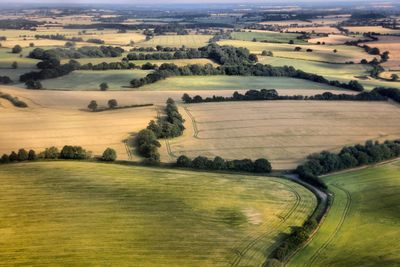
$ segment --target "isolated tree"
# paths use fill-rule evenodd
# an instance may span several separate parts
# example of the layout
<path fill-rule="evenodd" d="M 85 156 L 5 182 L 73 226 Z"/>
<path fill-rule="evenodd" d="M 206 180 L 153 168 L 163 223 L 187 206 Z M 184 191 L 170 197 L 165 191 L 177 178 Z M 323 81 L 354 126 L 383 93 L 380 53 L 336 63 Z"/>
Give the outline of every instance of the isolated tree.
<path fill-rule="evenodd" d="M 338 51 L 339 50 L 335 49 L 334 48 L 333 53 L 337 53 Z"/>
<path fill-rule="evenodd" d="M 95 111 L 97 109 L 98 105 L 96 101 L 94 100 L 93 100 L 89 103 L 88 108 L 91 109 L 93 111 Z"/>
<path fill-rule="evenodd" d="M 11 66 L 13 70 L 14 69 L 17 69 L 18 67 L 18 63 L 15 61 L 14 61 Z"/>
<path fill-rule="evenodd" d="M 29 45 L 30 47 L 34 47 L 34 43 L 31 42 Z"/>
<path fill-rule="evenodd" d="M 252 39 L 253 42 L 257 42 L 257 39 L 255 38 Z"/>
<path fill-rule="evenodd" d="M 17 54 L 22 52 L 22 47 L 19 45 L 15 45 L 12 49 L 12 53 Z"/>
<path fill-rule="evenodd" d="M 117 157 L 116 151 L 115 150 L 111 148 L 107 148 L 103 153 L 102 158 L 103 161 L 115 161 Z"/>
<path fill-rule="evenodd" d="M 107 83 L 106 82 L 102 82 L 104 83 L 101 83 L 99 87 L 101 91 L 105 91 L 109 89 L 109 87 Z"/>
<path fill-rule="evenodd" d="M 108 107 L 111 109 L 116 108 L 118 106 L 118 102 L 114 99 L 112 99 L 108 101 Z"/>
<path fill-rule="evenodd" d="M 36 152 L 35 151 L 31 149 L 30 151 L 29 149 L 28 156 L 28 160 L 36 160 L 37 158 Z"/>
<path fill-rule="evenodd" d="M 392 74 L 391 76 L 391 80 L 394 81 L 398 81 L 399 79 L 399 75 L 397 74 Z"/>
<path fill-rule="evenodd" d="M 20 161 L 24 161 L 28 160 L 28 152 L 24 149 L 19 149 L 18 154 L 18 160 Z"/>
<path fill-rule="evenodd" d="M 294 42 L 295 41 L 291 40 L 290 39 L 289 44 L 294 44 Z"/>

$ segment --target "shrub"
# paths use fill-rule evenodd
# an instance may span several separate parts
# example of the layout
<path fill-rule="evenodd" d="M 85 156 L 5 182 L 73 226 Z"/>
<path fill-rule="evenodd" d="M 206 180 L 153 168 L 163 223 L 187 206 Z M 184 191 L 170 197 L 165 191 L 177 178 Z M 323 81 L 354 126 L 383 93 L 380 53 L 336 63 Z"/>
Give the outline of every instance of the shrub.
<path fill-rule="evenodd" d="M 107 148 L 103 153 L 102 158 L 103 161 L 115 161 L 117 157 L 116 151 L 115 150 L 111 148 Z"/>

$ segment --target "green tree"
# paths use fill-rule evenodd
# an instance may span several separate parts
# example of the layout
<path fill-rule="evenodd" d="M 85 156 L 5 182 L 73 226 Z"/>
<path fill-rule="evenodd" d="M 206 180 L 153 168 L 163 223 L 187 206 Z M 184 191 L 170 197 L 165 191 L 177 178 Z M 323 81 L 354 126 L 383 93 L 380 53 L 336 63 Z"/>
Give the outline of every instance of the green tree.
<path fill-rule="evenodd" d="M 12 53 L 17 54 L 22 52 L 22 47 L 19 45 L 15 45 L 12 49 Z"/>
<path fill-rule="evenodd" d="M 18 67 L 18 63 L 15 61 L 14 61 L 11 66 L 13 70 L 14 69 L 17 69 Z"/>
<path fill-rule="evenodd" d="M 16 151 L 12 151 L 10 155 L 9 156 L 9 161 L 12 162 L 18 161 L 18 157 L 17 153 L 14 152 Z"/>
<path fill-rule="evenodd" d="M 177 166 L 180 167 L 191 167 L 192 163 L 191 159 L 190 159 L 186 156 L 184 155 L 182 155 L 178 157 L 177 162 Z"/>
<path fill-rule="evenodd" d="M 111 109 L 113 109 L 117 107 L 118 105 L 118 104 L 117 100 L 113 99 L 112 99 L 108 101 L 108 107 Z"/>
<path fill-rule="evenodd" d="M 94 100 L 93 100 L 89 103 L 88 107 L 90 110 L 95 111 L 97 109 L 98 105 L 96 101 Z"/>
<path fill-rule="evenodd" d="M 28 160 L 36 160 L 37 158 L 36 152 L 35 151 L 31 149 L 30 151 L 29 149 L 28 156 Z"/>
<path fill-rule="evenodd" d="M 254 163 L 254 171 L 256 172 L 263 173 L 267 173 L 271 172 L 272 168 L 271 165 L 269 161 L 263 158 L 259 158 L 261 159 L 257 159 Z"/>
<path fill-rule="evenodd" d="M 105 82 L 104 82 L 100 84 L 99 87 L 101 91 L 105 91 L 109 89 L 109 87 L 107 83 Z"/>
<path fill-rule="evenodd" d="M 391 76 L 391 80 L 394 81 L 398 81 L 399 79 L 399 75 L 397 74 L 392 74 Z"/>
<path fill-rule="evenodd" d="M 1 163 L 8 163 L 9 161 L 9 156 L 7 154 L 3 154 L 1 158 Z"/>
<path fill-rule="evenodd" d="M 59 156 L 59 152 L 58 148 L 57 148 L 53 146 L 52 147 L 46 148 L 44 152 L 44 158 L 47 159 L 57 159 Z"/>
<path fill-rule="evenodd" d="M 115 161 L 117 157 L 116 151 L 115 150 L 111 148 L 107 148 L 103 153 L 102 158 L 103 161 Z"/>
<path fill-rule="evenodd" d="M 19 149 L 18 154 L 18 160 L 20 161 L 24 161 L 28 160 L 28 152 L 24 149 Z"/>

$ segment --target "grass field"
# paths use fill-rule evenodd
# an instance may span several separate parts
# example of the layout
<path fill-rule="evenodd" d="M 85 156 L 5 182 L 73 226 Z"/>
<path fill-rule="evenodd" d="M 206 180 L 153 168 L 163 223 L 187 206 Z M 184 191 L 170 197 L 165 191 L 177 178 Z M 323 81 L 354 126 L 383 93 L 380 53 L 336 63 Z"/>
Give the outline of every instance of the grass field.
<path fill-rule="evenodd" d="M 399 222 L 400 218 L 399 205 L 400 198 L 398 193 L 400 186 L 400 160 L 396 162 L 331 176 L 324 179 L 327 183 L 329 188 L 334 194 L 333 204 L 328 214 L 317 233 L 308 245 L 303 249 L 291 260 L 287 266 L 398 266 L 400 259 L 400 246 L 398 240 L 400 233 Z"/>
<path fill-rule="evenodd" d="M 155 47 L 159 45 L 166 47 L 179 47 L 177 48 L 184 46 L 192 48 L 196 48 L 201 47 L 207 45 L 209 40 L 212 36 L 210 35 L 197 35 L 191 34 L 193 35 L 164 35 L 156 36 L 150 40 L 144 42 L 138 43 L 138 46 L 143 47 Z"/>
<path fill-rule="evenodd" d="M 226 174 L 219 174 L 105 164 L 65 161 L 18 164 L 0 166 L 0 177 L 3 185 L 0 200 L 0 226 L 2 238 L 0 245 L 0 265 L 27 265 L 31 266 L 56 265 L 78 266 L 87 265 L 111 265 L 126 266 L 132 263 L 138 266 L 260 266 L 281 233 L 288 232 L 291 226 L 301 225 L 315 207 L 316 200 L 313 194 L 301 186 L 279 178 Z"/>
<path fill-rule="evenodd" d="M 307 43 L 303 40 L 297 39 L 297 37 L 301 35 L 297 34 L 291 33 L 284 33 L 269 31 L 255 31 L 251 32 L 234 32 L 230 34 L 233 39 L 247 41 L 253 41 L 254 37 L 258 42 L 263 41 L 267 41 L 273 43 L 289 43 L 290 40 L 294 41 L 297 45 L 297 43 L 302 44 Z"/>
<path fill-rule="evenodd" d="M 344 63 L 349 61 L 353 61 L 357 63 L 362 59 L 372 60 L 374 57 L 366 53 L 363 49 L 354 46 L 334 45 L 299 45 L 279 44 L 255 42 L 232 40 L 225 40 L 218 42 L 221 45 L 230 45 L 238 47 L 247 47 L 252 53 L 261 54 L 263 50 L 272 51 L 275 57 L 298 59 L 313 61 L 318 61 L 332 63 Z M 302 51 L 293 51 L 296 46 L 302 47 Z M 314 52 L 306 52 L 307 49 L 312 49 Z M 337 53 L 332 52 L 336 49 Z"/>
<path fill-rule="evenodd" d="M 145 76 L 150 72 L 143 70 L 109 70 L 105 71 L 79 70 L 71 73 L 65 76 L 53 79 L 43 80 L 42 83 L 43 87 L 47 89 L 75 90 L 99 90 L 99 86 L 102 82 L 106 82 L 109 86 L 109 90 L 125 90 L 130 88 L 123 88 L 128 87 L 131 80 L 135 78 L 140 78 Z"/>
<path fill-rule="evenodd" d="M 30 68 L 35 68 L 37 63 L 39 62 L 39 60 L 27 58 L 26 57 L 32 49 L 33 48 L 29 48 L 23 49 L 21 58 L 20 54 L 15 54 L 11 53 L 11 49 L 7 48 L 0 48 L 0 67 L 1 69 L 6 68 L 11 68 L 11 66 L 13 62 L 17 62 L 18 63 L 18 67 L 21 68 L 25 69 L 27 68 L 32 69 Z"/>
<path fill-rule="evenodd" d="M 330 86 L 305 80 L 285 77 L 272 77 L 238 76 L 184 76 L 180 77 L 171 77 L 161 81 L 151 84 L 149 84 L 139 88 L 139 90 L 152 91 L 156 90 L 159 91 L 179 91 L 206 90 L 225 90 L 229 89 L 233 90 L 244 89 L 260 89 L 265 88 L 272 89 L 308 89 L 331 90 L 342 90 L 339 88 Z"/>
<path fill-rule="evenodd" d="M 218 156 L 229 159 L 267 157 L 271 162 L 274 169 L 287 169 L 294 168 L 310 154 L 324 150 L 336 151 L 346 145 L 360 143 L 366 140 L 383 140 L 400 138 L 400 109 L 396 105 L 385 102 L 372 103 L 368 102 L 304 101 L 252 101 L 250 102 L 236 102 L 191 104 L 180 108 L 186 120 L 186 130 L 183 136 L 166 142 L 166 149 L 162 149 L 163 160 L 174 160 L 180 155 L 185 155 L 193 157 L 200 155 L 211 157 Z"/>

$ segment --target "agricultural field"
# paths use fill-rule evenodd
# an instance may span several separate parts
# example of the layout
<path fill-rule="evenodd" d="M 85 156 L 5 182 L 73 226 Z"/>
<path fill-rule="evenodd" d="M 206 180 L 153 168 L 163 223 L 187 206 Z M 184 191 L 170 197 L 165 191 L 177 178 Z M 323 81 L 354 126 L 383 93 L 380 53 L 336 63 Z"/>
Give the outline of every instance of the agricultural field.
<path fill-rule="evenodd" d="M 400 70 L 400 36 L 378 36 L 379 40 L 374 42 L 369 43 L 370 46 L 379 48 L 382 51 L 389 51 L 389 59 L 388 61 L 383 63 L 382 66 L 386 68 L 388 70 Z"/>
<path fill-rule="evenodd" d="M 125 90 L 130 89 L 130 81 L 135 78 L 141 78 L 147 75 L 150 71 L 142 70 L 106 70 L 102 71 L 84 70 L 77 70 L 65 76 L 57 78 L 45 80 L 42 83 L 44 88 L 48 89 L 61 90 L 99 90 L 99 85 L 105 81 L 108 85 L 110 90 Z"/>
<path fill-rule="evenodd" d="M 290 27 L 285 31 L 292 32 L 302 32 L 313 33 L 320 34 L 318 33 L 335 34 L 339 34 L 341 33 L 337 28 L 328 26 L 315 26 L 313 27 Z"/>
<path fill-rule="evenodd" d="M 265 50 L 273 52 L 275 57 L 307 60 L 312 61 L 317 61 L 331 63 L 343 63 L 352 61 L 358 63 L 363 59 L 372 60 L 373 56 L 366 53 L 363 49 L 354 46 L 334 45 L 301 45 L 279 44 L 256 42 L 232 40 L 224 40 L 217 43 L 221 45 L 231 45 L 237 47 L 243 47 L 248 48 L 252 53 L 261 54 Z M 294 51 L 296 46 L 301 47 L 301 51 Z M 312 52 L 307 52 L 306 49 L 312 49 Z M 337 53 L 333 53 L 336 48 Z"/>
<path fill-rule="evenodd" d="M 328 91 L 337 90 L 346 91 L 346 90 L 328 85 L 300 79 L 284 77 L 237 76 L 182 76 L 178 77 L 172 77 L 159 81 L 155 83 L 146 85 L 134 90 L 153 91 L 184 91 L 211 90 L 224 90 L 255 89 L 269 88 L 270 89 L 297 89 L 300 91 L 304 89 L 307 90 L 323 90 Z"/>
<path fill-rule="evenodd" d="M 165 47 L 176 47 L 181 48 L 179 47 L 185 46 L 191 48 L 195 48 L 202 47 L 208 44 L 209 40 L 213 37 L 210 35 L 196 35 L 193 34 L 189 35 L 164 35 L 156 36 L 148 41 L 142 42 L 137 46 L 144 47 L 155 47 L 158 45 Z"/>
<path fill-rule="evenodd" d="M 227 159 L 267 157 L 275 169 L 293 169 L 310 154 L 324 150 L 336 151 L 346 145 L 362 143 L 366 140 L 388 140 L 400 138 L 400 111 L 397 105 L 384 102 L 359 102 L 347 101 L 343 102 L 331 101 L 327 102 L 323 101 L 252 101 L 250 102 L 234 102 L 191 104 L 182 106 L 181 109 L 187 122 L 185 135 L 166 141 L 167 150 L 163 150 L 163 160 L 175 160 L 180 154 L 194 157 L 201 155 L 210 157 L 219 156 Z"/>
<path fill-rule="evenodd" d="M 183 171 L 174 169 L 152 168 L 70 161 L 66 162 L 40 162 L 0 166 L 0 178 L 4 184 L 0 200 L 0 208 L 2 236 L 0 261 L 2 265 L 66 265 L 70 266 L 91 265 L 124 265 L 129 262 L 142 266 L 251 266 L 262 265 L 275 242 L 293 226 L 300 226 L 316 206 L 316 198 L 310 191 L 295 183 L 279 178 Z"/>
<path fill-rule="evenodd" d="M 352 35 L 351 36 L 338 34 L 330 34 L 326 37 L 315 37 L 308 40 L 308 42 L 314 44 L 318 43 L 318 42 L 327 44 L 328 45 L 337 45 L 344 44 L 347 42 L 362 40 L 366 40 L 366 38 L 362 36 Z"/>
<path fill-rule="evenodd" d="M 400 30 L 396 30 L 387 28 L 383 28 L 382 26 L 357 26 L 353 27 L 343 27 L 348 30 L 352 33 L 371 33 L 369 32 L 384 34 L 391 34 L 395 35 L 396 34 L 400 34 Z"/>
<path fill-rule="evenodd" d="M 257 42 L 265 41 L 263 42 L 276 43 L 284 43 L 286 44 L 290 42 L 288 41 L 292 41 L 297 44 L 302 44 L 307 43 L 303 40 L 299 39 L 296 38 L 300 36 L 299 34 L 289 33 L 284 33 L 269 31 L 253 31 L 249 32 L 235 32 L 231 33 L 231 37 L 236 40 L 249 41 L 253 41 L 255 38 Z"/>
<path fill-rule="evenodd" d="M 21 53 L 17 54 L 11 53 L 11 49 L 7 48 L 0 48 L 0 72 L 2 70 L 1 69 L 10 68 L 13 62 L 17 62 L 18 64 L 18 68 L 27 69 L 25 68 L 32 69 L 30 68 L 35 68 L 37 63 L 39 62 L 39 60 L 28 58 L 26 57 L 33 48 L 29 48 L 23 49 Z"/>
<path fill-rule="evenodd" d="M 400 160 L 390 163 L 370 167 L 363 169 L 334 175 L 324 178 L 329 188 L 334 194 L 334 199 L 331 207 L 319 230 L 308 244 L 293 257 L 286 266 L 397 266 L 400 261 L 400 247 L 398 241 L 400 230 L 398 226 L 400 216 L 399 209 L 400 168 Z"/>
<path fill-rule="evenodd" d="M 145 40 L 145 35 L 142 34 L 138 32 L 129 32 L 125 33 L 104 33 L 99 35 L 93 36 L 85 36 L 84 40 L 86 41 L 91 38 L 94 38 L 99 39 L 104 41 L 106 45 L 121 46 L 127 46 L 131 45 L 131 42 L 135 43 L 140 42 Z"/>

